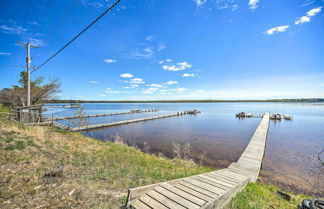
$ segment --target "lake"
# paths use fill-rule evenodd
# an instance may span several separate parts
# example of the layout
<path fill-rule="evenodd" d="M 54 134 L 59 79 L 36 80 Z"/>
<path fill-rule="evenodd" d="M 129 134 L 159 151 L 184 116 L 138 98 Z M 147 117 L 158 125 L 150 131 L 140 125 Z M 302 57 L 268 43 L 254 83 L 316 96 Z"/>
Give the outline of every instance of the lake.
<path fill-rule="evenodd" d="M 260 121 L 260 118 L 251 118 L 239 119 L 235 117 L 235 113 L 243 111 L 258 114 L 266 112 L 289 114 L 293 115 L 293 120 L 277 122 L 271 121 L 267 141 L 265 155 L 260 176 L 261 181 L 279 186 L 284 189 L 292 191 L 323 196 L 324 192 L 324 169 L 319 167 L 318 153 L 324 148 L 324 103 L 259 103 L 86 103 L 81 105 L 85 108 L 86 114 L 94 114 L 120 112 L 124 112 L 136 109 L 158 109 L 159 112 L 130 114 L 91 118 L 87 120 L 87 124 L 98 124 L 145 117 L 162 114 L 174 113 L 179 111 L 196 109 L 201 110 L 202 114 L 180 116 L 137 123 L 82 132 L 83 135 L 106 141 L 113 141 L 117 138 L 122 138 L 128 145 L 136 147 L 150 153 L 162 155 L 172 159 L 175 155 L 174 148 L 176 143 L 190 148 L 190 153 L 185 156 L 197 162 L 217 169 L 226 167 L 233 162 L 237 161 L 249 142 Z M 46 115 L 63 116 L 73 115 L 75 108 L 68 108 L 52 107 L 48 104 Z M 68 121 L 57 121 L 63 124 L 68 125 Z M 74 124 L 72 119 L 69 124 Z"/>

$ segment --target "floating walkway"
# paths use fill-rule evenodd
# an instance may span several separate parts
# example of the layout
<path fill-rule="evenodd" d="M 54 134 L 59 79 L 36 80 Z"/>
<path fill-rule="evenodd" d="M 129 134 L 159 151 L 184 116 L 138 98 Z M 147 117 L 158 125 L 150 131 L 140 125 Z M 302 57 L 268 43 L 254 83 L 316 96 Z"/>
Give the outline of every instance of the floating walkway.
<path fill-rule="evenodd" d="M 52 119 L 49 120 L 62 120 L 77 119 L 82 118 L 99 117 L 108 116 L 121 115 L 126 114 L 143 113 L 152 112 L 156 112 L 159 110 L 155 109 L 151 109 L 153 110 L 133 110 L 126 112 L 109 113 L 100 114 L 86 115 L 77 116 L 61 117 L 55 117 Z"/>
<path fill-rule="evenodd" d="M 227 168 L 211 172 L 161 183 L 130 189 L 128 195 L 127 208 L 144 209 L 209 209 L 214 208 L 219 209 L 224 207 L 238 191 L 242 190 L 249 181 L 255 182 L 257 179 L 260 171 L 265 148 L 269 124 L 269 113 L 265 113 L 249 144 L 237 162 L 238 163 L 233 163 Z"/>
<path fill-rule="evenodd" d="M 54 122 L 53 125 L 59 127 L 57 128 L 67 129 L 73 131 L 83 131 L 100 128 L 127 124 L 132 123 L 141 122 L 151 120 L 160 119 L 165 118 L 178 116 L 190 114 L 193 115 L 199 113 L 200 113 L 200 111 L 194 110 L 190 111 L 179 112 L 172 114 L 160 115 L 143 118 L 129 120 L 113 122 L 109 123 L 92 125 L 87 125 L 79 127 L 75 127 L 73 128 L 57 123 Z"/>

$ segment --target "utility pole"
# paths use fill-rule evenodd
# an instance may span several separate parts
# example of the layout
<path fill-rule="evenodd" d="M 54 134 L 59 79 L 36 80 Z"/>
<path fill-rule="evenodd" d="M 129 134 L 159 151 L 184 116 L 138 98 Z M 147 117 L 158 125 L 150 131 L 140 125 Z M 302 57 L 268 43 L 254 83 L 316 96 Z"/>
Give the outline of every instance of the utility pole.
<path fill-rule="evenodd" d="M 30 67 L 31 61 L 30 50 L 31 46 L 33 48 L 38 48 L 38 46 L 33 46 L 29 43 L 31 42 L 23 43 L 17 41 L 16 43 L 22 45 L 26 46 L 27 52 L 26 62 L 27 74 L 27 106 L 30 106 L 31 104 L 31 93 L 30 76 Z"/>

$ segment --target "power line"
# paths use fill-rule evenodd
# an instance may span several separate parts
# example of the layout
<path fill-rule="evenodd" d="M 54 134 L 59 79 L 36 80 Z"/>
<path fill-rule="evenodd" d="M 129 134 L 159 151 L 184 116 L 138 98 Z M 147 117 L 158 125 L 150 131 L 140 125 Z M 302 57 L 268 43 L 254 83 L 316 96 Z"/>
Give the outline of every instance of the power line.
<path fill-rule="evenodd" d="M 107 13 L 117 5 L 121 0 L 118 0 L 113 4 L 105 11 L 90 24 L 78 34 L 72 39 L 67 43 L 60 49 L 51 56 L 41 64 L 32 71 L 33 72 L 34 72 L 43 66 L 56 56 L 58 54 L 62 51 L 68 46 L 75 40 L 80 36 L 88 29 L 100 19 Z"/>

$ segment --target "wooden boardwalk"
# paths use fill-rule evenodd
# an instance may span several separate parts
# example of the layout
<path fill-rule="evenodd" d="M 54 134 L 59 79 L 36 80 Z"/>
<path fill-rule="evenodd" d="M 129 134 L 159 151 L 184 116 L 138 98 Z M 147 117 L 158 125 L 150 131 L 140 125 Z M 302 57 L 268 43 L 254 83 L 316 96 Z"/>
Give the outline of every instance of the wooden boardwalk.
<path fill-rule="evenodd" d="M 70 130 L 75 131 L 83 131 L 87 130 L 114 126 L 127 124 L 132 123 L 141 122 L 150 120 L 154 120 L 159 119 L 171 117 L 178 116 L 182 115 L 193 114 L 193 111 L 186 111 L 182 112 L 179 112 L 171 114 L 160 115 L 148 117 L 135 119 L 129 120 L 120 121 L 108 123 L 102 124 L 88 125 L 80 127 L 71 128 L 67 128 Z"/>
<path fill-rule="evenodd" d="M 49 120 L 62 120 L 77 119 L 82 118 L 99 117 L 109 116 L 120 115 L 128 114 L 143 113 L 152 112 L 156 112 L 159 110 L 155 109 L 151 109 L 153 110 L 142 110 L 134 111 L 120 112 L 112 113 L 96 114 L 89 115 L 75 116 L 63 117 L 59 117 L 49 118 Z"/>
<path fill-rule="evenodd" d="M 269 113 L 265 113 L 249 144 L 237 162 L 238 163 L 232 163 L 228 168 L 184 178 L 156 184 L 130 189 L 128 195 L 127 208 L 146 209 L 196 209 L 223 208 L 237 192 L 243 189 L 248 182 L 255 182 L 257 179 L 260 171 L 265 148 L 265 147 L 269 124 Z"/>

